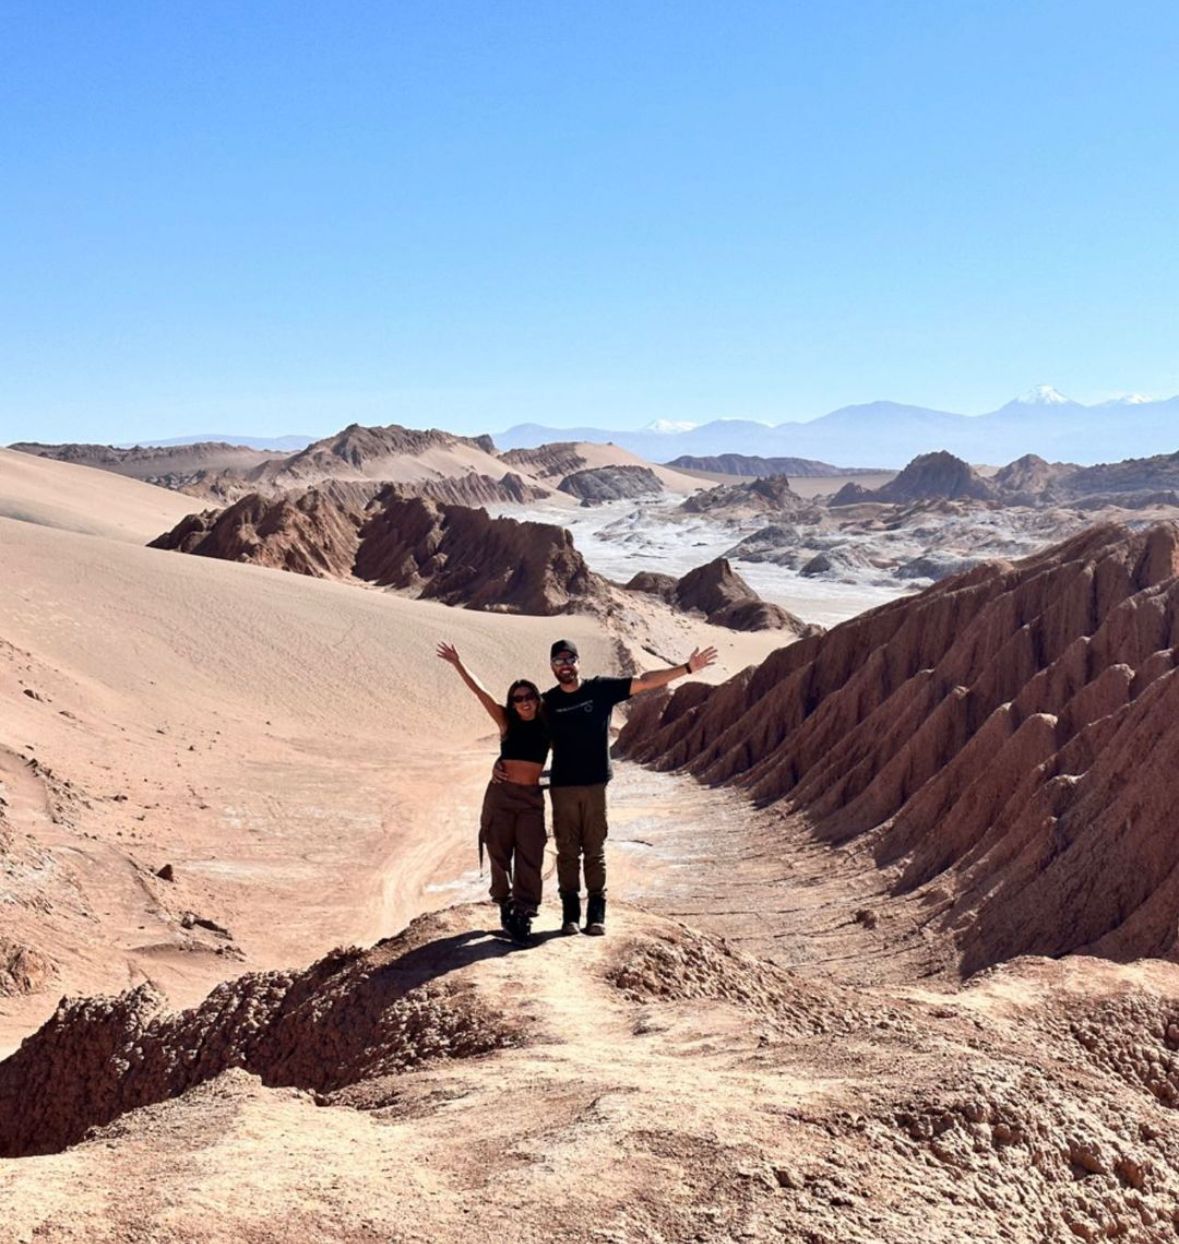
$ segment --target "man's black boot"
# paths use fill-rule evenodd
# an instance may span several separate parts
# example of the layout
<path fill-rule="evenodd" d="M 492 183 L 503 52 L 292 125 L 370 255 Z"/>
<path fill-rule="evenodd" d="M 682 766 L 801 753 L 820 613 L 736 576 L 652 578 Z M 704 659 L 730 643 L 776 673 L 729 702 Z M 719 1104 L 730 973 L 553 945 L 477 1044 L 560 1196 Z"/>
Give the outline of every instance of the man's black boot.
<path fill-rule="evenodd" d="M 497 900 L 500 913 L 500 926 L 502 931 L 510 933 L 512 928 L 511 921 L 511 903 L 510 899 Z"/>
<path fill-rule="evenodd" d="M 560 895 L 563 909 L 562 920 L 562 934 L 575 934 L 580 932 L 581 904 L 579 893 L 562 891 Z"/>
<path fill-rule="evenodd" d="M 588 895 L 585 934 L 593 936 L 600 936 L 605 934 L 606 898 L 605 893 L 593 893 Z"/>
<path fill-rule="evenodd" d="M 533 920 L 532 913 L 514 904 L 510 908 L 507 918 L 507 929 L 513 941 L 518 944 L 529 944 L 532 939 L 531 925 Z"/>

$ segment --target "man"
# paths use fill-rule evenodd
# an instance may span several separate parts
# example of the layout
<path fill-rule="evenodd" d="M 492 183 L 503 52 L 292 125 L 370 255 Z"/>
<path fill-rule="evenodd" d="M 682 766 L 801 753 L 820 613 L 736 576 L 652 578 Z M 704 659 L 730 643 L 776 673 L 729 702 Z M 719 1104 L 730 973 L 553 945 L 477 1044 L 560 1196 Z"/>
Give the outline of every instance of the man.
<path fill-rule="evenodd" d="M 684 664 L 630 678 L 598 677 L 581 680 L 577 645 L 570 640 L 559 640 L 551 646 L 550 659 L 557 684 L 542 696 L 552 738 L 551 793 L 553 833 L 557 847 L 558 887 L 562 902 L 563 933 L 578 934 L 581 916 L 580 875 L 583 860 L 587 895 L 586 934 L 601 935 L 605 932 L 606 896 L 605 842 L 607 837 L 606 786 L 612 776 L 609 755 L 609 728 L 613 706 L 636 694 L 664 686 L 678 678 L 695 674 L 716 662 L 716 648 L 695 649 Z"/>

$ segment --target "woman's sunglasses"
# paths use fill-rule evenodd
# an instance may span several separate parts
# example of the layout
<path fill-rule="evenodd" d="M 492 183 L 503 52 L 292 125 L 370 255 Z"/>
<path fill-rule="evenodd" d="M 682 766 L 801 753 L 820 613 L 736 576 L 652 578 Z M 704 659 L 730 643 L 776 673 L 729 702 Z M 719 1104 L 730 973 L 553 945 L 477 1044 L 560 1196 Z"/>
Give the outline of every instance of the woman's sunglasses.
<path fill-rule="evenodd" d="M 519 693 L 511 696 L 511 702 L 521 704 L 523 703 L 536 702 L 538 698 L 534 693 Z"/>

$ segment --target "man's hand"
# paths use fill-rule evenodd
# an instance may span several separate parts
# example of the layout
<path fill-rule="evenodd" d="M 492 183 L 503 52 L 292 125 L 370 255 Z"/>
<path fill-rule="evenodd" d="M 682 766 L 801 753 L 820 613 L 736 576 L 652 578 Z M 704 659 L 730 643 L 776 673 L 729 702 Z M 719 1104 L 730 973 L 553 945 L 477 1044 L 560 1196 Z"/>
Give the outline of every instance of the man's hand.
<path fill-rule="evenodd" d="M 491 782 L 494 784 L 498 784 L 507 780 L 507 773 L 506 764 L 502 758 L 496 761 L 492 771 Z"/>
<path fill-rule="evenodd" d="M 693 651 L 685 664 L 690 674 L 696 674 L 701 670 L 715 663 L 717 659 L 717 650 L 712 646 L 702 649 L 698 648 Z"/>
<path fill-rule="evenodd" d="M 632 678 L 630 691 L 633 695 L 665 686 L 674 680 L 686 675 L 692 675 L 715 663 L 717 656 L 716 649 L 712 646 L 702 649 L 696 648 L 685 663 L 665 669 L 647 672 Z"/>

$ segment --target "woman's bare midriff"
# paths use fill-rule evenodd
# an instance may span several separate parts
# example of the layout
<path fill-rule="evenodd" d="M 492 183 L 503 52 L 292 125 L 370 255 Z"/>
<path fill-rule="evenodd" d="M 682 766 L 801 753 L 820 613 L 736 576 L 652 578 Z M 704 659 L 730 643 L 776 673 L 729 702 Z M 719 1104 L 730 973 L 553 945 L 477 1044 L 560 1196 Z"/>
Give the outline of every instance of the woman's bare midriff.
<path fill-rule="evenodd" d="M 502 761 L 504 768 L 504 778 L 509 782 L 522 785 L 537 785 L 544 765 L 535 762 L 512 759 L 506 759 Z"/>

